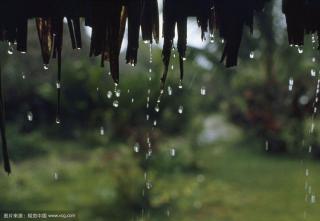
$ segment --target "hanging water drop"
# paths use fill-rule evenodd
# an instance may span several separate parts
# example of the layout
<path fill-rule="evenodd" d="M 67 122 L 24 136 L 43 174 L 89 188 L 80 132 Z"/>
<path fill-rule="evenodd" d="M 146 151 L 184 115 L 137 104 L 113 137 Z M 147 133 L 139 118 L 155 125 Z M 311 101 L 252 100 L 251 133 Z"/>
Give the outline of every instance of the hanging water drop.
<path fill-rule="evenodd" d="M 105 131 L 103 126 L 101 126 L 100 129 L 100 134 L 101 136 L 105 134 Z"/>
<path fill-rule="evenodd" d="M 183 106 L 179 106 L 178 111 L 179 114 L 182 114 L 184 109 Z"/>
<path fill-rule="evenodd" d="M 107 94 L 107 98 L 110 99 L 112 98 L 113 93 L 110 91 L 108 91 Z"/>
<path fill-rule="evenodd" d="M 27 117 L 28 121 L 31 121 L 29 122 L 33 121 L 33 114 L 30 110 L 27 114 Z"/>
<path fill-rule="evenodd" d="M 135 143 L 133 147 L 134 152 L 138 153 L 140 149 L 140 147 L 139 143 Z"/>
<path fill-rule="evenodd" d="M 203 85 L 203 88 L 202 86 L 200 92 L 202 96 L 205 96 L 206 94 L 206 89 Z"/>
<path fill-rule="evenodd" d="M 119 107 L 119 103 L 116 99 L 113 103 L 113 105 L 116 109 L 117 108 Z"/>

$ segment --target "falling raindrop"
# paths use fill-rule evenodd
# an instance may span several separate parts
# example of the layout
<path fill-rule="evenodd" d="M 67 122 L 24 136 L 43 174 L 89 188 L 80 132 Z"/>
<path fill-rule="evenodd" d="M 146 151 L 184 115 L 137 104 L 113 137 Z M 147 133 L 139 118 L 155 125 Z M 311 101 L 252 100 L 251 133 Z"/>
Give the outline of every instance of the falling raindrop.
<path fill-rule="evenodd" d="M 167 91 L 168 91 L 168 95 L 171 96 L 173 91 L 172 90 L 171 86 L 168 86 Z"/>
<path fill-rule="evenodd" d="M 206 94 L 206 89 L 203 85 L 203 88 L 202 86 L 200 92 L 202 96 L 205 96 Z"/>
<path fill-rule="evenodd" d="M 160 110 L 158 103 L 155 107 L 155 111 L 157 112 L 161 111 Z"/>
<path fill-rule="evenodd" d="M 24 72 L 22 72 L 22 79 L 26 79 L 26 76 Z"/>
<path fill-rule="evenodd" d="M 310 170 L 306 169 L 305 174 L 305 176 L 309 176 L 309 171 Z"/>
<path fill-rule="evenodd" d="M 172 63 L 171 68 L 171 70 L 174 70 L 174 65 Z"/>
<path fill-rule="evenodd" d="M 110 91 L 108 91 L 107 94 L 107 98 L 110 99 L 112 98 L 113 93 Z"/>
<path fill-rule="evenodd" d="M 116 100 L 114 100 L 113 105 L 116 109 L 117 108 L 119 107 L 119 102 Z"/>
<path fill-rule="evenodd" d="M 56 88 L 59 89 L 61 88 L 61 86 L 60 82 L 56 82 Z"/>
<path fill-rule="evenodd" d="M 133 148 L 134 152 L 138 153 L 140 149 L 140 147 L 139 143 L 135 143 Z"/>
<path fill-rule="evenodd" d="M 149 180 L 147 183 L 146 181 L 146 187 L 149 191 L 152 187 L 152 184 Z"/>
<path fill-rule="evenodd" d="M 150 117 L 147 113 L 146 118 L 146 120 L 149 120 Z"/>
<path fill-rule="evenodd" d="M 57 172 L 55 172 L 53 176 L 54 178 L 54 180 L 58 180 L 59 176 Z"/>
<path fill-rule="evenodd" d="M 311 202 L 312 204 L 316 203 L 316 197 L 313 193 L 313 195 L 311 195 Z"/>
<path fill-rule="evenodd" d="M 251 51 L 249 55 L 250 59 L 254 59 L 255 55 L 254 51 Z"/>
<path fill-rule="evenodd" d="M 180 107 L 179 105 L 178 112 L 180 114 L 182 114 L 184 109 L 182 105 Z"/>
<path fill-rule="evenodd" d="M 314 56 L 312 59 L 312 62 L 316 62 L 316 58 Z"/>
<path fill-rule="evenodd" d="M 152 69 L 150 67 L 149 72 L 150 73 L 152 73 Z"/>
<path fill-rule="evenodd" d="M 117 89 L 115 92 L 116 97 L 120 97 L 121 93 L 120 89 Z"/>
<path fill-rule="evenodd" d="M 268 151 L 269 149 L 269 142 L 267 140 L 265 143 L 265 150 Z"/>
<path fill-rule="evenodd" d="M 33 114 L 30 110 L 27 114 L 27 117 L 28 121 L 31 121 L 29 122 L 33 121 Z"/>
<path fill-rule="evenodd" d="M 298 47 L 298 53 L 301 54 L 304 52 L 303 48 L 302 47 Z"/>
<path fill-rule="evenodd" d="M 12 55 L 13 53 L 13 48 L 10 43 L 9 46 L 8 51 L 7 51 L 9 55 Z"/>
<path fill-rule="evenodd" d="M 44 70 L 48 70 L 49 68 L 48 64 L 43 64 L 43 66 Z"/>
<path fill-rule="evenodd" d="M 210 34 L 210 43 L 214 43 L 214 35 L 212 34 Z"/>
<path fill-rule="evenodd" d="M 185 57 L 183 57 L 182 60 L 185 61 L 188 59 Z"/>
<path fill-rule="evenodd" d="M 289 88 L 288 86 L 289 91 L 292 91 L 294 83 L 294 81 L 292 77 L 289 79 Z"/>
<path fill-rule="evenodd" d="M 101 126 L 100 129 L 100 135 L 104 135 L 105 133 L 105 131 L 103 126 Z"/>
<path fill-rule="evenodd" d="M 312 153 L 312 146 L 309 146 L 309 148 L 308 152 L 311 153 Z"/>
<path fill-rule="evenodd" d="M 134 103 L 134 98 L 131 98 L 131 103 Z"/>
<path fill-rule="evenodd" d="M 60 124 L 60 120 L 59 117 L 56 117 L 56 124 Z"/>
<path fill-rule="evenodd" d="M 181 89 L 183 88 L 182 81 L 180 79 L 178 88 Z"/>
<path fill-rule="evenodd" d="M 153 125 L 156 126 L 157 126 L 157 122 L 158 121 L 154 120 Z"/>
<path fill-rule="evenodd" d="M 311 69 L 311 76 L 314 77 L 316 76 L 316 70 L 315 69 Z"/>
<path fill-rule="evenodd" d="M 170 148 L 170 156 L 173 157 L 176 155 L 176 151 L 173 147 L 171 150 Z"/>

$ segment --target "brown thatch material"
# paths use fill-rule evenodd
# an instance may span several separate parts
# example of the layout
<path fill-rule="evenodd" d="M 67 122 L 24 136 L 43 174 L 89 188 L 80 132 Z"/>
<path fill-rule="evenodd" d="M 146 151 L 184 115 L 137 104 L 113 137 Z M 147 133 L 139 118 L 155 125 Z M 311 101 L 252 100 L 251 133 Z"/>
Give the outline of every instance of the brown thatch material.
<path fill-rule="evenodd" d="M 126 62 L 136 66 L 139 43 L 139 35 L 141 29 L 143 41 L 159 42 L 159 13 L 157 0 L 50 0 L 46 1 L 40 0 L 3 0 L 0 4 L 0 41 L 6 41 L 12 44 L 17 43 L 17 51 L 27 52 L 27 23 L 29 18 L 36 18 L 36 22 L 42 54 L 44 64 L 48 64 L 51 58 L 58 58 L 58 83 L 61 78 L 61 60 L 63 32 L 63 18 L 66 16 L 73 50 L 82 48 L 81 40 L 80 18 L 84 18 L 85 24 L 92 27 L 92 33 L 90 49 L 90 56 L 101 56 L 101 65 L 104 66 L 104 61 L 109 61 L 111 73 L 115 82 L 119 83 L 119 54 L 126 24 L 128 22 L 128 43 L 126 57 Z M 164 72 L 161 83 L 164 85 L 168 70 L 176 25 L 178 30 L 178 43 L 177 48 L 179 53 L 181 78 L 183 78 L 183 63 L 187 42 L 187 18 L 192 16 L 197 18 L 198 23 L 201 28 L 202 39 L 208 31 L 213 35 L 214 29 L 218 30 L 220 37 L 224 39 L 225 45 L 221 60 L 228 67 L 237 65 L 237 59 L 244 26 L 249 26 L 252 32 L 255 11 L 261 11 L 268 0 L 163 0 L 164 5 L 163 12 L 163 34 L 164 40 L 163 53 Z M 283 0 L 283 11 L 286 15 L 288 27 L 289 44 L 302 45 L 305 33 L 320 33 L 320 4 L 318 0 Z M 5 172 L 11 173 L 6 143 L 4 113 L 4 105 L 1 92 L 0 97 L 0 124 Z M 60 90 L 58 87 L 58 96 L 57 118 L 60 113 Z"/>

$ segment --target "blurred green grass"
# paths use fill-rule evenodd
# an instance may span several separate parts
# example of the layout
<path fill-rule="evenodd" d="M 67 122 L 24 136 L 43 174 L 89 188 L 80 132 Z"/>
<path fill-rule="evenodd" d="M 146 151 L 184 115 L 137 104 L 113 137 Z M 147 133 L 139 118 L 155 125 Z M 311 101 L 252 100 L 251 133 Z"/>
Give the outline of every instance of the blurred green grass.
<path fill-rule="evenodd" d="M 305 168 L 309 169 L 308 183 L 314 187 L 318 187 L 320 183 L 320 178 L 312 173 L 320 170 L 320 165 L 313 161 L 290 158 L 283 156 L 273 156 L 257 151 L 252 151 L 254 143 L 240 141 L 236 138 L 214 142 L 213 144 L 200 146 L 195 150 L 183 139 L 170 140 L 170 146 L 174 145 L 179 147 L 175 157 L 170 156 L 168 143 L 163 143 L 149 165 L 148 174 L 152 183 L 152 188 L 147 192 L 149 203 L 144 203 L 142 192 L 145 186 L 144 171 L 139 164 L 139 156 L 143 153 L 135 153 L 130 146 L 117 144 L 114 148 L 109 148 L 96 147 L 91 150 L 76 147 L 78 143 L 55 141 L 52 147 L 59 146 L 59 151 L 51 151 L 47 154 L 40 157 L 19 162 L 14 165 L 14 173 L 8 177 L 1 172 L 0 192 L 1 192 L 0 210 L 8 209 L 13 210 L 68 210 L 77 211 L 80 220 L 167 220 L 236 221 L 275 220 L 288 221 L 303 220 L 305 211 L 308 220 L 317 221 L 320 214 L 317 203 L 313 204 L 305 201 Z M 58 179 L 54 178 L 54 173 L 58 173 Z M 144 208 L 144 213 L 142 218 L 142 208 Z"/>

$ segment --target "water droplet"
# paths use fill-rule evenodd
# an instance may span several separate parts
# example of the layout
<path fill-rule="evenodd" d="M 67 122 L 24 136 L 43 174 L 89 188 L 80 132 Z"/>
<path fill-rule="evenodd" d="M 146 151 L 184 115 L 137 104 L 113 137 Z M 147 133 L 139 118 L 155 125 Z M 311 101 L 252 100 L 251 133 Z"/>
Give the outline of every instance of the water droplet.
<path fill-rule="evenodd" d="M 152 187 L 152 184 L 149 180 L 147 183 L 146 181 L 146 187 L 149 191 Z"/>
<path fill-rule="evenodd" d="M 251 51 L 249 55 L 250 59 L 254 59 L 255 55 L 254 51 Z"/>
<path fill-rule="evenodd" d="M 168 95 L 171 96 L 173 92 L 171 86 L 168 86 L 167 91 L 168 91 Z"/>
<path fill-rule="evenodd" d="M 7 51 L 9 55 L 12 55 L 13 54 L 13 50 L 12 46 L 9 46 L 8 51 Z"/>
<path fill-rule="evenodd" d="M 60 82 L 56 82 L 56 88 L 59 89 L 61 88 L 61 86 Z"/>
<path fill-rule="evenodd" d="M 316 62 L 316 58 L 314 56 L 312 59 L 312 62 Z"/>
<path fill-rule="evenodd" d="M 302 47 L 298 47 L 298 53 L 301 54 L 304 52 L 303 48 Z"/>
<path fill-rule="evenodd" d="M 265 150 L 268 151 L 269 149 L 269 142 L 267 140 L 265 143 Z"/>
<path fill-rule="evenodd" d="M 113 103 L 113 106 L 117 108 L 118 106 L 119 108 L 119 103 L 116 99 Z"/>
<path fill-rule="evenodd" d="M 131 98 L 131 103 L 134 103 L 134 98 Z"/>
<path fill-rule="evenodd" d="M 139 143 L 135 143 L 133 148 L 134 152 L 138 153 L 140 149 L 140 147 Z"/>
<path fill-rule="evenodd" d="M 161 111 L 160 110 L 158 103 L 155 107 L 155 111 L 157 112 Z"/>
<path fill-rule="evenodd" d="M 182 60 L 185 61 L 188 59 L 185 57 L 183 57 Z"/>
<path fill-rule="evenodd" d="M 202 86 L 200 92 L 202 96 L 205 96 L 206 94 L 206 89 L 203 85 L 203 88 Z"/>
<path fill-rule="evenodd" d="M 149 70 L 149 73 L 153 72 L 152 71 L 151 67 Z"/>
<path fill-rule="evenodd" d="M 309 153 L 312 153 L 312 146 L 309 146 Z"/>
<path fill-rule="evenodd" d="M 147 113 L 146 118 L 146 120 L 149 120 L 150 117 Z"/>
<path fill-rule="evenodd" d="M 22 72 L 22 79 L 26 79 L 26 76 L 24 72 Z"/>
<path fill-rule="evenodd" d="M 120 97 L 121 93 L 121 90 L 119 89 L 118 88 L 115 92 L 116 97 Z"/>
<path fill-rule="evenodd" d="M 316 76 L 316 70 L 315 69 L 311 69 L 311 76 L 314 77 Z"/>
<path fill-rule="evenodd" d="M 294 83 L 294 82 L 293 78 L 290 78 L 289 81 L 289 88 L 288 86 L 289 91 L 292 91 Z"/>
<path fill-rule="evenodd" d="M 178 111 L 179 114 L 182 114 L 184 109 L 183 106 L 179 106 Z"/>
<path fill-rule="evenodd" d="M 152 77 L 150 75 L 149 77 L 149 81 L 152 81 Z"/>
<path fill-rule="evenodd" d="M 310 170 L 306 169 L 305 174 L 305 176 L 309 176 L 309 171 Z"/>
<path fill-rule="evenodd" d="M 48 64 L 43 64 L 43 66 L 44 70 L 48 70 L 49 68 Z"/>
<path fill-rule="evenodd" d="M 316 197 L 313 193 L 313 195 L 311 195 L 311 202 L 312 204 L 316 203 Z"/>
<path fill-rule="evenodd" d="M 54 178 L 54 180 L 58 180 L 59 176 L 57 172 L 55 172 L 53 176 Z"/>
<path fill-rule="evenodd" d="M 58 117 L 56 117 L 56 124 L 60 124 L 60 118 Z"/>
<path fill-rule="evenodd" d="M 23 54 L 26 54 L 26 51 L 22 51 L 19 53 Z"/>
<path fill-rule="evenodd" d="M 105 133 L 105 131 L 103 126 L 101 126 L 100 129 L 100 135 L 104 135 Z"/>
<path fill-rule="evenodd" d="M 29 122 L 33 121 L 33 114 L 30 110 L 27 114 L 27 117 L 28 121 L 31 121 Z"/>
<path fill-rule="evenodd" d="M 171 70 L 174 70 L 174 65 L 171 65 Z"/>
<path fill-rule="evenodd" d="M 157 126 L 157 122 L 158 121 L 154 120 L 153 125 L 156 126 Z"/>
<path fill-rule="evenodd" d="M 180 79 L 178 88 L 181 89 L 183 88 L 182 81 Z"/>
<path fill-rule="evenodd" d="M 176 151 L 173 147 L 171 150 L 170 148 L 170 156 L 173 157 L 176 155 Z"/>
<path fill-rule="evenodd" d="M 110 91 L 108 91 L 107 94 L 107 98 L 110 99 L 112 98 L 113 93 Z"/>

